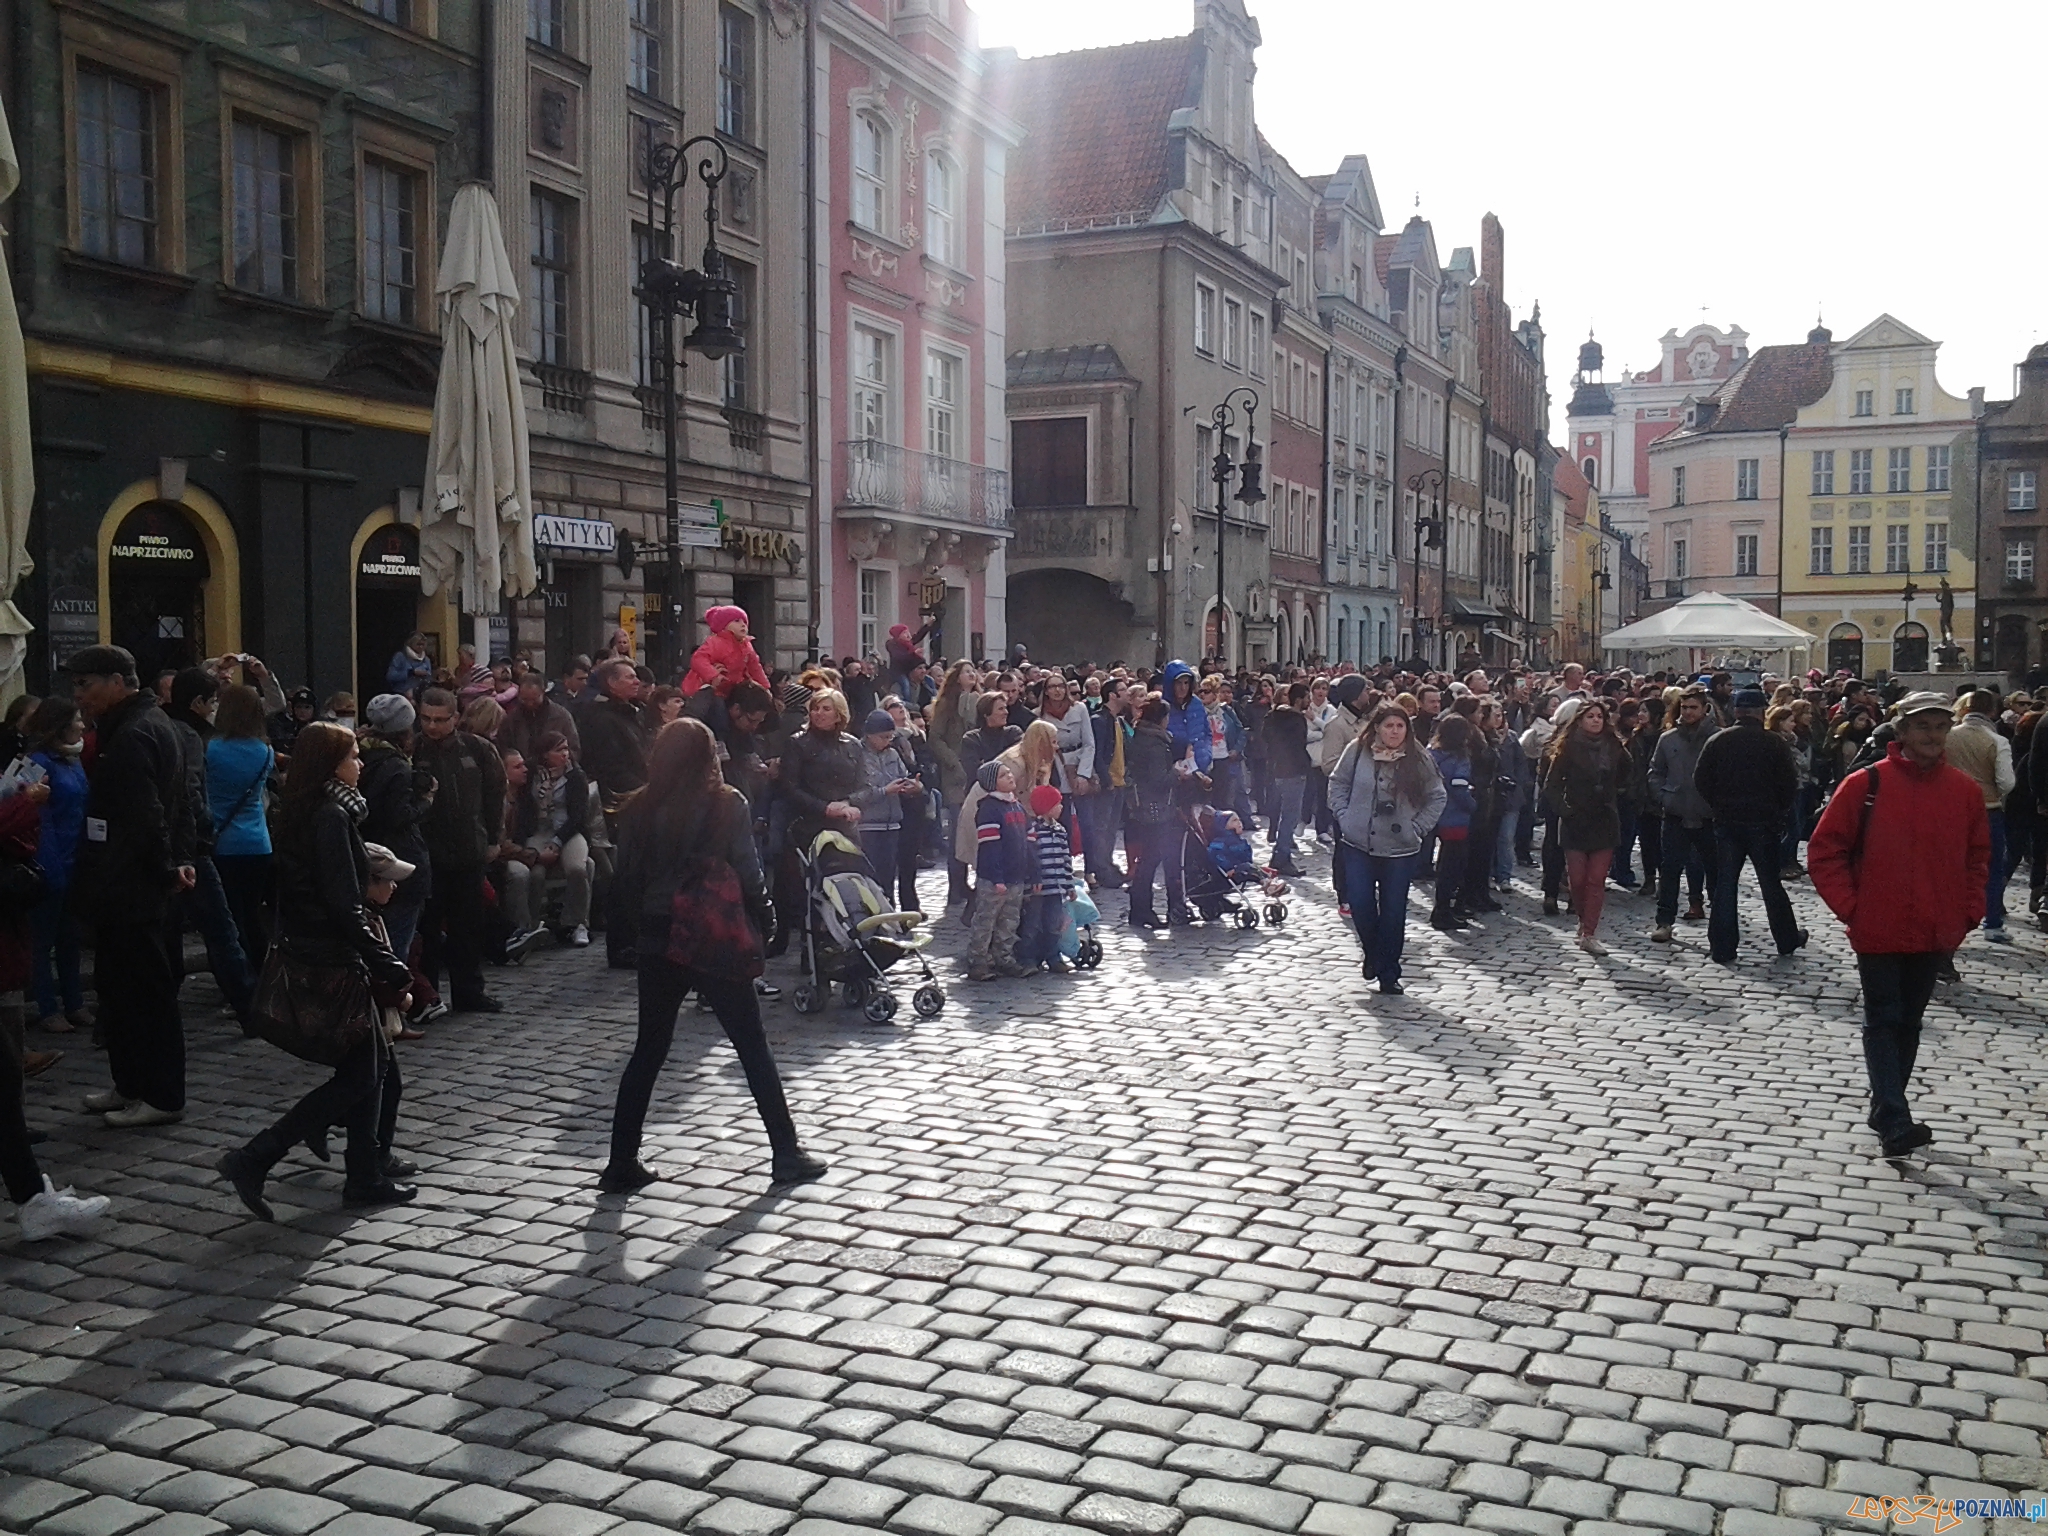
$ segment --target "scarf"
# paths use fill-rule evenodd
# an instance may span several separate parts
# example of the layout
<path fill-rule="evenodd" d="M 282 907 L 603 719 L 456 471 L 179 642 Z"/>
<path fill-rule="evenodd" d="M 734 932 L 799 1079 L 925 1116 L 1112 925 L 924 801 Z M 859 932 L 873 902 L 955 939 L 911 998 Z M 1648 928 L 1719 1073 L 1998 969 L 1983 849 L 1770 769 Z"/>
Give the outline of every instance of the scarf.
<path fill-rule="evenodd" d="M 325 787 L 328 800 L 344 809 L 358 827 L 366 819 L 369 808 L 365 797 L 355 788 L 337 779 L 330 779 Z"/>
<path fill-rule="evenodd" d="M 1120 789 L 1126 787 L 1125 748 L 1125 727 L 1121 718 L 1112 718 L 1113 747 L 1109 769 L 1109 777 L 1112 787 Z"/>

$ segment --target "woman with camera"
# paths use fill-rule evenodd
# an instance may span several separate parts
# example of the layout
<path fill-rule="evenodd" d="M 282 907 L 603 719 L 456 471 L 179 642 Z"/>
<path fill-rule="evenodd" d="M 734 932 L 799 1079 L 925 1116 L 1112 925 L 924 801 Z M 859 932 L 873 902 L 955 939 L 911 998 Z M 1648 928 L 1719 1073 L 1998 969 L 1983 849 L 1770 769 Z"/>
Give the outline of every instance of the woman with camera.
<path fill-rule="evenodd" d="M 220 1159 L 216 1167 L 259 1220 L 275 1219 L 263 1191 L 268 1172 L 294 1144 L 305 1142 L 320 1155 L 330 1124 L 347 1127 L 345 1206 L 366 1207 L 409 1202 L 417 1190 L 390 1177 L 390 1139 L 396 1108 L 391 1050 L 372 988 L 382 988 L 402 1011 L 411 977 L 407 966 L 392 953 L 368 909 L 373 871 L 359 827 L 369 807 L 357 788 L 362 766 L 354 731 L 335 722 L 312 722 L 297 737 L 281 800 L 275 847 L 277 934 L 255 1011 L 264 1016 L 284 990 L 301 1039 L 334 1044 L 340 1053 L 329 1081 L 309 1092 L 274 1125 Z"/>
<path fill-rule="evenodd" d="M 1407 713 L 1396 702 L 1378 704 L 1333 767 L 1328 786 L 1331 812 L 1339 831 L 1337 859 L 1342 866 L 1344 891 L 1364 953 L 1363 975 L 1378 982 L 1381 993 L 1402 994 L 1401 968 L 1409 887 L 1424 838 L 1438 825 L 1449 797 L 1441 774 L 1416 736 Z"/>

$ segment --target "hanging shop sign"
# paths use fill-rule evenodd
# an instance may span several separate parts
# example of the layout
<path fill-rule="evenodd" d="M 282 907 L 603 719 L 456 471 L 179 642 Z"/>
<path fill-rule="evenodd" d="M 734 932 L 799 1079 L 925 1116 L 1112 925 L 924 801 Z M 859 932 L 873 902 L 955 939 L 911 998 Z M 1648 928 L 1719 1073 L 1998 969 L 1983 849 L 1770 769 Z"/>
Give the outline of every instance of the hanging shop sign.
<path fill-rule="evenodd" d="M 533 537 L 536 544 L 555 549 L 583 551 L 605 554 L 612 553 L 616 549 L 617 529 L 609 520 L 580 519 L 542 513 L 533 519 Z"/>

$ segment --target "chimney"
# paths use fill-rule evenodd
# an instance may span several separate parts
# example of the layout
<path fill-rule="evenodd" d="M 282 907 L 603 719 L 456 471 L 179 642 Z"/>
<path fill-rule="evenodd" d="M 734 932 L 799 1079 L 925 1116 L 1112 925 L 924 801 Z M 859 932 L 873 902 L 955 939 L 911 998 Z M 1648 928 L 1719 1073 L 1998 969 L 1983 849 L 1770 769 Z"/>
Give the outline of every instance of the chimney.
<path fill-rule="evenodd" d="M 1490 285 L 1495 296 L 1505 300 L 1504 273 L 1504 231 L 1497 217 L 1489 211 L 1482 219 L 1481 246 L 1481 275 Z"/>
<path fill-rule="evenodd" d="M 1973 386 L 1968 391 L 1969 408 L 1971 419 L 1978 420 L 1983 417 L 1985 409 L 1985 388 L 1981 386 Z"/>

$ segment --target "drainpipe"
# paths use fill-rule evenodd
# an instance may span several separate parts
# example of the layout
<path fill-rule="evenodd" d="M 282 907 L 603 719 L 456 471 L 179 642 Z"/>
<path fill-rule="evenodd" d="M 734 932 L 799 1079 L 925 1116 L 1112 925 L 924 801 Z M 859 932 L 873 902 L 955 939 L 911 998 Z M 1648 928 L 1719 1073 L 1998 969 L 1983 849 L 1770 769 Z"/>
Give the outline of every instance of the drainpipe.
<path fill-rule="evenodd" d="M 477 178 L 486 182 L 493 181 L 495 156 L 494 104 L 496 71 L 494 61 L 495 0 L 478 0 L 479 52 L 479 122 Z"/>
<path fill-rule="evenodd" d="M 1786 476 L 1788 443 L 1790 424 L 1782 424 L 1778 431 L 1780 446 L 1779 481 L 1779 542 L 1777 554 L 1777 588 L 1778 616 L 1782 619 L 1784 614 L 1786 563 L 1787 485 Z M 1812 660 L 1809 646 L 1809 668 Z"/>
<path fill-rule="evenodd" d="M 826 490 L 820 481 L 827 472 L 820 466 L 820 360 L 818 356 L 818 292 L 816 122 L 816 8 L 806 6 L 804 41 L 804 85 L 805 293 L 807 380 L 807 448 L 811 481 L 807 511 L 808 538 L 811 557 L 807 581 L 807 656 L 814 657 L 821 653 L 821 562 L 829 557 L 822 546 L 822 498 Z"/>
<path fill-rule="evenodd" d="M 1173 426 L 1168 406 L 1176 397 L 1171 385 L 1168 339 L 1168 281 L 1171 257 L 1166 239 L 1162 238 L 1159 253 L 1159 276 L 1155 288 L 1155 326 L 1157 379 L 1154 408 L 1158 426 L 1156 485 L 1158 503 L 1154 547 L 1165 551 L 1170 523 L 1169 507 L 1178 480 L 1168 472 L 1173 462 L 1172 443 Z M 1155 648 L 1155 666 L 1163 667 L 1170 653 L 1171 581 L 1162 557 L 1155 600 L 1158 639 Z M 1222 531 L 1219 523 L 1219 556 Z"/>
<path fill-rule="evenodd" d="M 1321 565 L 1324 573 L 1325 599 L 1333 576 L 1327 531 L 1334 511 L 1333 484 L 1332 432 L 1330 420 L 1335 354 L 1334 342 L 1325 355 L 1325 366 L 1323 371 L 1322 454 L 1321 474 L 1323 527 L 1319 532 L 1324 544 L 1324 553 Z M 1324 646 L 1323 655 L 1328 656 L 1328 605 L 1326 600 L 1318 617 L 1319 642 Z M 1296 644 L 1298 654 L 1302 649 L 1297 625 Z"/>
<path fill-rule="evenodd" d="M 1397 347 L 1394 359 L 1392 402 L 1392 441 L 1390 445 L 1391 483 L 1389 487 L 1389 510 L 1397 557 L 1394 575 L 1396 602 L 1396 633 L 1398 626 L 1400 574 L 1398 568 L 1398 547 L 1403 515 L 1396 494 L 1401 487 L 1401 408 L 1404 389 L 1404 370 L 1408 351 L 1404 344 Z M 1415 643 L 1415 626 L 1411 624 L 1411 655 L 1420 653 Z M 1419 546 L 1412 551 L 1419 572 L 1420 551 Z M 1419 574 L 1416 592 L 1416 610 L 1419 619 Z"/>
<path fill-rule="evenodd" d="M 1448 565 L 1451 542 L 1448 529 L 1448 517 L 1451 483 L 1451 441 L 1452 409 L 1458 384 L 1454 374 L 1447 384 L 1443 433 L 1443 499 L 1440 517 L 1441 550 L 1439 599 L 1441 620 L 1449 617 Z M 1449 624 L 1440 624 L 1440 653 L 1444 670 L 1450 671 L 1454 663 L 1449 651 Z"/>

